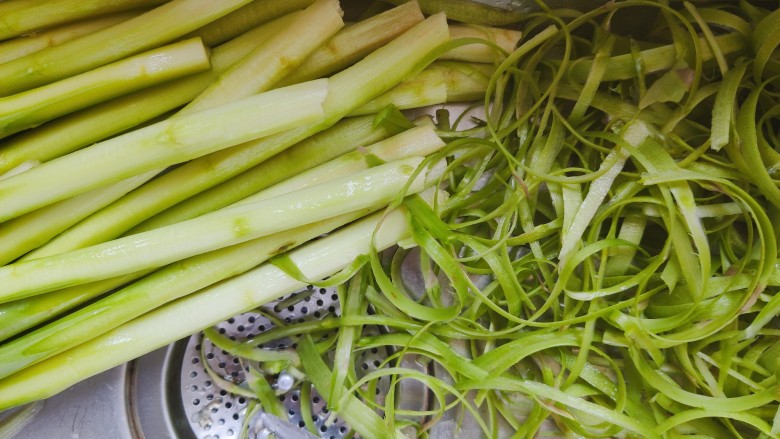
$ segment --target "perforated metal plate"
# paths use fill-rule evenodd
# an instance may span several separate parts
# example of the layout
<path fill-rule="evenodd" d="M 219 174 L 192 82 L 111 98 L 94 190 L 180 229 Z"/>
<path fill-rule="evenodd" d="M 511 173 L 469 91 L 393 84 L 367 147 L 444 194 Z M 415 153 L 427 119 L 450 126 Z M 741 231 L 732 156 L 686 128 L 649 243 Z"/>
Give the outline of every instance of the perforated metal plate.
<path fill-rule="evenodd" d="M 209 340 L 198 334 L 188 340 L 181 364 L 180 386 L 183 411 L 195 436 L 200 439 L 226 439 L 238 437 L 248 412 L 249 401 L 247 397 L 235 395 L 220 387 L 218 382 L 207 372 L 209 368 L 223 379 L 237 385 L 244 383 L 248 365 L 224 350 L 217 347 Z M 246 313 L 227 320 L 217 326 L 219 332 L 233 340 L 250 340 L 275 326 L 272 319 L 288 323 L 302 322 L 340 314 L 340 307 L 335 289 L 309 287 L 304 290 L 263 306 L 258 312 Z M 316 391 L 312 391 L 310 401 L 303 401 L 293 375 L 283 371 L 270 377 L 269 382 L 278 395 L 286 410 L 287 422 L 303 434 L 306 428 L 301 409 L 302 404 L 309 404 L 313 422 L 319 437 L 331 439 L 343 438 L 349 431 L 349 427 L 339 418 L 329 419 L 330 414 L 325 402 Z M 376 369 L 387 356 L 387 352 L 374 349 L 360 352 L 358 360 L 359 371 L 363 374 Z M 282 435 L 265 425 L 257 426 L 261 418 L 258 414 L 248 421 L 251 437 L 270 437 L 272 433 L 286 439 L 290 434 Z M 257 344 L 258 348 L 277 350 L 294 348 L 294 341 L 283 338 L 269 343 Z M 376 392 L 386 392 L 387 388 L 380 385 Z"/>

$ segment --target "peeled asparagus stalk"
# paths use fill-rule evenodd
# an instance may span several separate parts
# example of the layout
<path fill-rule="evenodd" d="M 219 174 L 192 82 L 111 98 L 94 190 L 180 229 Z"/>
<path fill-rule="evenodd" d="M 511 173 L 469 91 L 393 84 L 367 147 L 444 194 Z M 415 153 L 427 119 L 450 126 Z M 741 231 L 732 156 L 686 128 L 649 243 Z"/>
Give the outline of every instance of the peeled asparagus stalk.
<path fill-rule="evenodd" d="M 108 240 L 118 236 L 144 220 L 184 200 L 240 174 L 295 144 L 332 126 L 354 109 L 391 88 L 426 62 L 430 53 L 448 40 L 449 36 L 445 16 L 440 14 L 428 18 L 351 67 L 329 78 L 328 82 L 332 92 L 323 104 L 327 114 L 321 122 L 300 127 L 265 138 L 235 146 L 228 151 L 220 151 L 185 164 L 151 181 L 74 227 L 79 236 L 73 238 L 67 231 L 50 244 L 62 239 L 70 242 L 56 251 L 46 250 L 47 254 L 78 248 Z"/>
<path fill-rule="evenodd" d="M 32 2 L 28 0 L 6 0 L 0 4 L 0 41 L 51 26 L 109 13 L 159 5 L 166 0 L 116 0 L 109 2 L 102 0 L 56 0 L 44 2 Z"/>
<path fill-rule="evenodd" d="M 0 410 L 51 396 L 82 380 L 166 345 L 235 315 L 255 308 L 276 298 L 305 287 L 306 283 L 293 278 L 272 264 L 264 264 L 255 269 L 183 298 L 133 320 L 85 343 L 27 368 L 0 381 Z M 388 247 L 409 236 L 405 210 L 400 208 L 388 214 L 375 214 L 319 240 L 287 253 L 289 258 L 308 279 L 322 279 L 337 272 L 368 252 L 373 245 L 378 251 Z"/>
<path fill-rule="evenodd" d="M 0 147 L 0 175 L 28 161 L 45 162 L 135 127 L 175 109 L 189 102 L 205 89 L 215 78 L 233 64 L 245 56 L 260 42 L 289 24 L 295 16 L 289 15 L 268 23 L 211 50 L 211 69 L 176 81 L 158 85 L 61 117 L 38 127 L 4 140 Z"/>
<path fill-rule="evenodd" d="M 185 36 L 185 38 L 200 37 L 205 45 L 211 47 L 222 44 L 263 24 L 308 7 L 317 0 L 264 0 L 260 1 L 254 0 L 222 17 L 213 21 Z"/>
<path fill-rule="evenodd" d="M 343 29 L 309 57 L 293 72 L 280 81 L 280 85 L 287 85 L 322 77 L 347 67 L 364 56 L 379 48 L 424 19 L 423 15 L 416 2 L 410 2 L 348 26 Z"/>
<path fill-rule="evenodd" d="M 251 52 L 220 75 L 195 99 L 183 109 L 188 112 L 197 111 L 237 100 L 247 96 L 270 89 L 283 77 L 295 69 L 308 58 L 311 54 L 344 26 L 342 18 L 343 13 L 337 0 L 319 0 L 299 13 L 289 25 L 261 43 Z"/>
<path fill-rule="evenodd" d="M 258 193 L 252 200 L 265 199 L 291 192 L 325 181 L 364 170 L 380 161 L 391 161 L 405 158 L 430 154 L 444 146 L 444 142 L 434 133 L 432 125 L 428 124 L 401 133 L 388 139 L 343 155 L 335 159 L 297 175 Z M 59 313 L 131 280 L 145 276 L 146 271 L 132 275 L 123 276 L 121 280 L 105 280 L 78 287 L 66 288 L 0 305 L 0 340 L 8 337 L 41 322 L 46 318 Z M 286 163 L 272 160 L 268 162 L 284 169 Z M 187 219 L 188 217 L 150 228 L 157 228 Z M 294 175 L 296 168 L 288 165 L 287 168 L 292 168 L 293 172 L 283 175 Z M 250 260 L 242 256 L 240 261 Z M 253 245 L 248 242 L 240 245 Z M 204 264 L 197 263 L 198 268 Z"/>
<path fill-rule="evenodd" d="M 0 138 L 6 137 L 17 132 L 37 126 L 44 122 L 116 97 L 179 77 L 206 70 L 210 67 L 208 55 L 199 39 L 191 39 L 120 60 L 96 69 L 30 90 L 0 99 Z"/>
<path fill-rule="evenodd" d="M 450 32 L 453 40 L 464 38 L 469 38 L 486 40 L 494 44 L 507 53 L 511 53 L 516 47 L 522 36 L 520 31 L 509 29 L 476 25 L 450 25 Z M 455 60 L 488 63 L 495 63 L 502 60 L 506 56 L 497 49 L 486 44 L 467 44 L 448 51 L 442 55 L 439 59 L 446 60 Z"/>
<path fill-rule="evenodd" d="M 0 63 L 4 63 L 74 39 L 121 22 L 140 14 L 140 12 L 128 12 L 112 14 L 68 24 L 51 29 L 17 37 L 0 43 Z"/>
<path fill-rule="evenodd" d="M 322 79 L 271 91 L 215 108 L 171 119 L 113 138 L 46 163 L 22 173 L 0 181 L 0 221 L 7 220 L 41 207 L 77 194 L 149 171 L 184 162 L 209 153 L 297 126 L 315 122 L 323 117 L 322 105 L 329 92 L 328 80 Z M 76 180 L 72 175 L 80 175 Z"/>
<path fill-rule="evenodd" d="M 337 179 L 274 198 L 231 207 L 187 221 L 147 232 L 129 236 L 68 253 L 11 264 L 0 268 L 0 303 L 19 299 L 55 289 L 122 275 L 160 266 L 192 256 L 239 243 L 323 219 L 362 209 L 370 209 L 385 205 L 398 196 L 408 180 L 408 193 L 416 193 L 424 188 L 426 171 L 410 182 L 410 177 L 421 162 L 422 158 L 410 158 L 378 166 L 357 174 Z"/>
<path fill-rule="evenodd" d="M 364 210 L 341 215 L 228 247 L 188 258 L 164 267 L 103 298 L 57 320 L 0 346 L 0 379 L 24 368 L 95 337 L 171 301 L 230 277 L 241 274 L 279 253 L 280 249 L 291 249 L 365 215 Z"/>
<path fill-rule="evenodd" d="M 209 0 L 173 0 L 136 17 L 82 37 L 0 65 L 0 96 L 11 95 L 93 69 L 133 54 L 138 53 L 171 41 L 244 5 L 252 0 L 223 0 L 216 2 Z"/>
<path fill-rule="evenodd" d="M 18 258 L 33 249 L 38 248 L 46 243 L 59 233 L 88 216 L 93 212 L 107 205 L 151 178 L 155 174 L 146 173 L 126 179 L 106 187 L 102 187 L 64 200 L 33 211 L 0 224 L 0 240 L 3 244 L 0 248 L 0 265 L 6 264 Z"/>
<path fill-rule="evenodd" d="M 358 147 L 375 143 L 391 136 L 394 132 L 383 124 L 375 126 L 375 115 L 344 119 L 332 127 L 304 140 L 258 165 L 250 170 L 211 189 L 196 195 L 158 214 L 127 231 L 128 235 L 157 228 L 193 218 L 206 213 L 222 208 L 272 186 L 298 173 L 303 172 Z M 67 248 L 67 239 L 63 238 L 47 248 L 35 253 L 57 254 L 59 248 Z M 85 234 L 89 233 L 88 223 L 75 226 Z M 77 233 L 71 234 L 74 238 Z"/>

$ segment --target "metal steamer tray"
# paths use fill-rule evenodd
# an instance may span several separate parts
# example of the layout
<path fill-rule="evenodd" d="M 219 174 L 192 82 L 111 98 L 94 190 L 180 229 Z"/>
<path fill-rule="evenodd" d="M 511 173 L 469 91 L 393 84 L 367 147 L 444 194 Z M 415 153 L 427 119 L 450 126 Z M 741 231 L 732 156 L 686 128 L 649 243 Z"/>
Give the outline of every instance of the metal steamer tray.
<path fill-rule="evenodd" d="M 86 380 L 45 401 L 30 422 L 9 439 L 91 439 L 114 438 L 119 439 L 142 438 L 223 439 L 238 438 L 244 419 L 250 412 L 247 398 L 235 395 L 220 387 L 204 367 L 206 363 L 224 379 L 241 382 L 246 369 L 241 360 L 214 346 L 199 333 Z M 286 420 L 257 412 L 248 421 L 250 438 L 303 439 L 316 437 L 307 431 L 301 413 L 301 403 L 310 404 L 313 421 L 320 437 L 334 439 L 352 435 L 348 426 L 338 418 L 325 422 L 331 416 L 324 401 L 314 390 L 309 401 L 303 401 L 293 377 L 283 372 L 272 377 L 270 383 L 279 393 L 287 414 Z M 292 305 L 279 307 L 280 302 L 290 302 L 287 297 L 263 306 L 263 312 L 286 322 L 314 319 L 340 314 L 340 308 L 335 289 L 311 288 L 296 293 L 306 297 Z M 219 332 L 235 339 L 249 339 L 273 327 L 273 323 L 260 312 L 239 315 L 218 325 Z M 457 422 L 460 437 L 479 437 L 481 432 L 458 412 L 444 417 L 431 432 L 431 437 L 453 438 Z M 400 405 L 419 410 L 430 408 L 427 391 L 423 385 L 407 379 L 397 393 Z M 359 353 L 356 361 L 363 373 L 376 369 L 390 353 L 375 349 Z M 525 9 L 534 3 L 523 0 L 474 0 L 479 2 L 510 9 Z M 288 347 L 289 340 L 277 340 L 267 348 L 282 349 Z M 438 372 L 416 363 L 404 365 L 430 373 Z M 343 1 L 346 12 L 360 1 Z M 376 388 L 379 395 L 387 390 L 387 383 Z M 11 410 L 0 414 L 0 420 L 16 411 Z M 412 117 L 427 113 L 416 110 Z M 459 106 L 451 110 L 461 110 L 466 107 Z"/>

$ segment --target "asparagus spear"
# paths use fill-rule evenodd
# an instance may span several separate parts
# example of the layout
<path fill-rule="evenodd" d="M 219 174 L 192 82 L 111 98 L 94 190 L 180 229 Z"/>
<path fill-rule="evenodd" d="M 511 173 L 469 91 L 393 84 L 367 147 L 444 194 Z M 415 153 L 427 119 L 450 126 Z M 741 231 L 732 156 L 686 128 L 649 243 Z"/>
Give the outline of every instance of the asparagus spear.
<path fill-rule="evenodd" d="M 165 0 L 114 0 L 110 1 L 100 0 L 53 0 L 45 2 L 26 0 L 7 0 L 0 3 L 0 41 L 41 29 L 94 16 L 163 4 Z"/>
<path fill-rule="evenodd" d="M 436 61 L 417 75 L 404 81 L 386 93 L 373 99 L 354 111 L 353 116 L 375 113 L 388 105 L 392 105 L 400 109 L 409 109 L 441 104 L 477 100 L 484 97 L 490 79 L 496 68 L 490 64 L 471 63 L 451 61 Z"/>
<path fill-rule="evenodd" d="M 331 92 L 323 105 L 327 115 L 320 123 L 301 127 L 251 142 L 189 162 L 149 182 L 83 222 L 71 234 L 66 232 L 41 249 L 48 255 L 83 247 L 117 237 L 135 225 L 175 204 L 216 185 L 251 168 L 283 150 L 331 126 L 356 108 L 387 90 L 428 63 L 430 53 L 449 39 L 446 18 L 442 14 L 430 17 L 351 67 L 329 78 Z M 60 247 L 58 241 L 68 243 Z"/>
<path fill-rule="evenodd" d="M 167 43 L 224 15 L 251 1 L 249 0 L 224 0 L 217 2 L 210 0 L 173 0 L 131 19 L 82 37 L 0 65 L 0 97 L 14 94 L 90 70 L 133 54 Z"/>
<path fill-rule="evenodd" d="M 254 0 L 249 3 L 218 19 L 211 22 L 187 35 L 186 37 L 200 37 L 206 46 L 212 47 L 224 43 L 265 23 L 308 7 L 317 0 Z"/>
<path fill-rule="evenodd" d="M 58 290 L 52 292 L 0 304 L 0 320 L 3 324 L 0 328 L 0 342 L 7 339 L 47 321 L 136 279 L 152 271 L 147 269 L 145 272 L 121 276 Z"/>
<path fill-rule="evenodd" d="M 233 103 L 191 114 L 174 118 L 107 140 L 0 181 L 0 221 L 7 220 L 27 212 L 80 193 L 142 173 L 189 160 L 228 147 L 321 119 L 323 112 L 322 104 L 329 92 L 328 80 L 322 79 L 267 92 Z M 79 179 L 67 178 L 74 174 L 82 175 Z"/>
<path fill-rule="evenodd" d="M 357 116 L 376 113 L 388 105 L 393 105 L 400 109 L 418 108 L 447 102 L 447 90 L 444 76 L 439 69 L 426 69 L 415 76 L 404 81 L 397 86 L 385 93 L 376 97 L 353 111 L 350 115 Z"/>
<path fill-rule="evenodd" d="M 258 44 L 291 23 L 294 14 L 277 19 L 213 49 L 211 53 L 211 69 L 176 81 L 148 88 L 80 111 L 54 120 L 37 128 L 4 140 L 0 148 L 0 174 L 28 161 L 45 162 L 134 127 L 188 103 L 207 87 L 215 77 L 245 56 Z"/>
<path fill-rule="evenodd" d="M 49 120 L 118 96 L 179 77 L 209 69 L 209 60 L 205 49 L 199 39 L 191 39 L 120 60 L 96 69 L 30 90 L 0 99 L 0 138 L 38 125 Z"/>
<path fill-rule="evenodd" d="M 484 99 L 491 77 L 496 73 L 496 68 L 492 65 L 467 62 L 437 61 L 431 65 L 431 69 L 439 69 L 443 75 L 447 92 L 447 102 L 466 102 Z"/>
<path fill-rule="evenodd" d="M 272 264 L 265 264 L 253 270 L 176 301 L 129 322 L 92 340 L 25 369 L 0 381 L 0 410 L 51 396 L 84 379 L 149 352 L 221 321 L 238 313 L 250 310 L 281 296 L 305 287 L 306 283 L 294 279 Z M 375 214 L 326 237 L 290 252 L 288 256 L 308 279 L 322 279 L 337 272 L 373 247 L 382 250 L 408 236 L 404 210 L 400 208 L 386 215 Z"/>
<path fill-rule="evenodd" d="M 445 13 L 450 19 L 463 22 L 491 26 L 501 26 L 515 23 L 526 17 L 527 13 L 532 9 L 531 5 L 511 10 L 506 10 L 470 0 L 386 0 L 392 4 L 399 5 L 411 1 L 417 1 L 425 14 Z"/>
<path fill-rule="evenodd" d="M 0 265 L 7 264 L 29 251 L 39 247 L 64 230 L 88 216 L 93 212 L 111 203 L 119 197 L 134 189 L 157 173 L 146 173 L 132 177 L 109 186 L 98 188 L 80 195 L 69 198 L 10 220 L 0 225 L 0 240 L 3 244 L 0 248 Z"/>
<path fill-rule="evenodd" d="M 427 155 L 441 148 L 445 144 L 434 133 L 431 124 L 403 132 L 391 138 L 347 154 L 273 186 L 257 194 L 252 200 L 265 199 L 295 191 L 318 183 L 364 170 L 380 161 L 391 161 L 409 157 Z M 79 288 L 67 288 L 0 305 L 0 340 L 4 339 L 65 310 L 136 278 L 143 276 L 147 272 L 141 272 L 116 279 L 95 282 Z M 202 258 L 197 267 L 207 267 Z M 209 277 L 215 282 L 221 278 L 217 275 Z M 250 259 L 243 255 L 240 259 L 242 263 Z M 277 163 L 278 167 L 284 167 L 285 163 Z M 157 277 L 159 273 L 155 273 L 149 277 Z M 296 163 L 291 160 L 290 165 Z M 219 273 L 209 270 L 210 273 Z"/>
<path fill-rule="evenodd" d="M 410 2 L 348 26 L 327 42 L 325 46 L 316 51 L 304 61 L 302 65 L 281 81 L 279 85 L 288 85 L 322 77 L 347 67 L 361 58 L 384 45 L 414 25 L 423 20 L 423 16 L 416 2 Z"/>
<path fill-rule="evenodd" d="M 356 148 L 382 140 L 394 133 L 385 123 L 374 127 L 375 115 L 344 119 L 330 128 L 304 140 L 236 177 L 186 200 L 158 214 L 129 230 L 126 234 L 132 234 L 157 228 L 190 219 L 226 206 L 256 193 L 304 171 Z M 86 225 L 79 224 L 76 228 L 83 229 L 87 233 Z M 61 243 L 56 247 L 65 248 Z"/>
<path fill-rule="evenodd" d="M 516 47 L 522 36 L 521 32 L 516 30 L 476 25 L 450 25 L 450 32 L 453 40 L 464 38 L 472 38 L 485 40 L 493 43 L 506 53 L 511 53 Z M 485 44 L 469 44 L 449 50 L 440 57 L 441 60 L 456 60 L 473 62 L 494 63 L 501 60 L 505 57 L 495 48 Z"/>
<path fill-rule="evenodd" d="M 140 14 L 134 11 L 113 14 L 85 20 L 42 31 L 20 36 L 0 43 L 0 64 L 10 61 L 77 38 L 111 26 Z"/>
<path fill-rule="evenodd" d="M 390 138 L 376 143 L 370 146 L 352 151 L 304 172 L 291 176 L 275 185 L 233 204 L 233 206 L 248 204 L 286 194 L 307 187 L 332 180 L 343 176 L 365 171 L 380 163 L 389 162 L 415 156 L 427 156 L 441 149 L 445 144 L 436 134 L 432 125 L 425 125 L 410 129 Z"/>
<path fill-rule="evenodd" d="M 232 245 L 308 223 L 362 209 L 371 209 L 388 203 L 399 194 L 399 188 L 403 187 L 421 161 L 417 158 L 410 158 L 375 167 L 361 173 L 337 179 L 279 197 L 231 207 L 184 222 L 63 254 L 20 262 L 0 267 L 0 303 L 14 300 L 59 288 L 95 281 L 160 266 L 198 254 Z M 425 173 L 409 183 L 409 193 L 419 192 L 425 184 Z"/>
<path fill-rule="evenodd" d="M 294 18 L 293 22 L 287 27 L 264 41 L 240 61 L 233 65 L 220 75 L 194 100 L 183 109 L 187 112 L 197 111 L 237 100 L 252 94 L 268 90 L 284 76 L 298 66 L 313 52 L 344 26 L 341 9 L 338 0 L 317 0 Z M 305 30 L 305 37 L 300 36 L 301 30 Z"/>

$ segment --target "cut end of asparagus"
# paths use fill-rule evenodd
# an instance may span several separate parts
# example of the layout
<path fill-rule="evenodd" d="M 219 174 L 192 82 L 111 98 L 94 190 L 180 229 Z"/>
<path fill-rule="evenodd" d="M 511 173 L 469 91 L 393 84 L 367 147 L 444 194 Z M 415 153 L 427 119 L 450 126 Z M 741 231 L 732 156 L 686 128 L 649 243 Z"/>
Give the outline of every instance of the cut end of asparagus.
<path fill-rule="evenodd" d="M 297 14 L 293 20 L 283 29 L 258 45 L 254 50 L 217 77 L 208 88 L 201 93 L 196 99 L 183 109 L 181 113 L 188 113 L 230 102 L 271 89 L 282 77 L 300 65 L 314 51 L 344 26 L 343 13 L 338 0 L 317 0 L 314 4 Z"/>
<path fill-rule="evenodd" d="M 282 80 L 281 84 L 290 84 L 325 76 L 346 67 L 372 51 L 377 49 L 424 19 L 417 2 L 409 2 L 347 27 L 339 32 L 324 45 L 310 56 L 296 69 L 292 73 Z"/>
<path fill-rule="evenodd" d="M 522 32 L 516 30 L 474 25 L 450 25 L 450 33 L 453 41 L 465 38 L 483 40 L 498 47 L 493 47 L 488 44 L 473 43 L 457 47 L 444 53 L 439 59 L 487 63 L 499 62 L 505 58 L 505 54 L 501 52 L 510 53 L 514 50 L 522 37 Z"/>
<path fill-rule="evenodd" d="M 355 104 L 363 102 L 389 90 L 400 81 L 412 77 L 433 61 L 435 49 L 449 40 L 449 31 L 445 15 L 439 12 L 416 25 L 383 47 L 373 52 L 350 68 L 329 78 L 332 92 L 325 104 L 326 109 L 334 114 L 344 114 L 355 110 Z M 409 59 L 408 47 L 417 47 L 417 52 L 428 56 Z"/>

